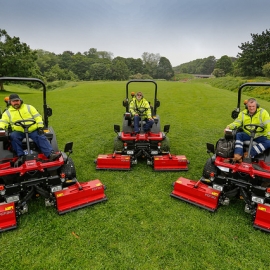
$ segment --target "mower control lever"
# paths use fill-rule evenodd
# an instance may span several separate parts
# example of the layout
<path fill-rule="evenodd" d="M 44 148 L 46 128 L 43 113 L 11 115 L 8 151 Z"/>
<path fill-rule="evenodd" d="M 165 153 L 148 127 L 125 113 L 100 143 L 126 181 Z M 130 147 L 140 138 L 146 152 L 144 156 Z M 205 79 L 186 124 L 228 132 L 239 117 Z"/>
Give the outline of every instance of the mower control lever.
<path fill-rule="evenodd" d="M 250 137 L 251 137 L 249 146 L 248 150 L 248 154 L 247 159 L 250 159 L 250 154 L 253 143 L 254 138 L 257 131 L 257 129 L 259 133 L 260 132 L 264 131 L 264 127 L 260 125 L 256 124 L 246 124 L 248 125 L 244 125 L 244 129 L 248 130 L 250 133 Z"/>

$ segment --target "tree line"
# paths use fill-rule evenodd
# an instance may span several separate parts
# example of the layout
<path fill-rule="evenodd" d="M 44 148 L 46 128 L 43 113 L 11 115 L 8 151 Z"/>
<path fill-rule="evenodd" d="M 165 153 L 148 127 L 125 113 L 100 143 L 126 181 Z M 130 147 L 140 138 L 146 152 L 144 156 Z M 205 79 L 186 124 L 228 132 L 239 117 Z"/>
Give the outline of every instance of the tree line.
<path fill-rule="evenodd" d="M 139 79 L 162 79 L 169 80 L 175 75 L 170 61 L 165 57 L 152 53 L 144 52 L 141 58 L 136 59 L 132 58 L 125 58 L 118 56 L 114 58 L 112 52 L 99 51 L 95 48 L 91 48 L 87 51 L 82 53 L 80 52 L 74 53 L 71 51 L 65 51 L 61 54 L 57 54 L 40 49 L 38 50 L 32 50 L 26 43 L 20 42 L 20 37 L 10 37 L 6 31 L 0 29 L 0 76 L 36 77 L 49 82 L 60 80 L 116 80 Z"/>
<path fill-rule="evenodd" d="M 99 51 L 95 48 L 91 48 L 87 51 L 74 53 L 71 51 L 65 51 L 61 54 L 57 54 L 40 49 L 38 50 L 33 50 L 25 43 L 21 42 L 19 37 L 10 37 L 6 31 L 0 29 L 0 76 L 36 77 L 49 82 L 60 80 L 116 80 L 139 79 L 157 79 L 174 80 L 177 73 L 200 74 L 212 74 L 217 77 L 229 75 L 236 76 L 263 76 L 270 77 L 270 30 L 262 31 L 262 34 L 251 34 L 252 41 L 242 43 L 238 48 L 242 51 L 235 57 L 230 57 L 225 55 L 218 59 L 213 56 L 196 60 L 173 67 L 167 58 L 153 53 L 144 52 L 140 58 L 125 58 L 118 56 L 114 58 L 112 52 L 103 51 Z"/>
<path fill-rule="evenodd" d="M 203 74 L 213 75 L 217 77 L 220 77 L 228 75 L 234 76 L 251 77 L 261 76 L 270 77 L 270 34 L 269 30 L 267 30 L 262 32 L 262 34 L 251 34 L 252 42 L 246 42 L 242 43 L 238 48 L 242 51 L 238 53 L 237 57 L 230 57 L 226 55 L 222 56 L 220 59 L 216 59 L 213 55 L 203 59 L 197 59 L 191 62 L 185 63 L 173 68 L 176 73 Z"/>

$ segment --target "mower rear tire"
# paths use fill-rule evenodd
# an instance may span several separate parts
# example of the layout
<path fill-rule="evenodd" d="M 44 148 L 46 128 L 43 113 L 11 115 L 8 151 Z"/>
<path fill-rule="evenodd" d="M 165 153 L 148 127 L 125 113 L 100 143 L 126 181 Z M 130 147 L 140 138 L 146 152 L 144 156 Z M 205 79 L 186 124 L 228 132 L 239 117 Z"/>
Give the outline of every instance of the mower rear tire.
<path fill-rule="evenodd" d="M 210 177 L 210 175 L 213 171 L 216 175 L 217 169 L 213 163 L 212 159 L 210 157 L 206 162 L 206 163 L 203 170 L 203 177 L 205 177 L 207 179 L 211 178 Z"/>

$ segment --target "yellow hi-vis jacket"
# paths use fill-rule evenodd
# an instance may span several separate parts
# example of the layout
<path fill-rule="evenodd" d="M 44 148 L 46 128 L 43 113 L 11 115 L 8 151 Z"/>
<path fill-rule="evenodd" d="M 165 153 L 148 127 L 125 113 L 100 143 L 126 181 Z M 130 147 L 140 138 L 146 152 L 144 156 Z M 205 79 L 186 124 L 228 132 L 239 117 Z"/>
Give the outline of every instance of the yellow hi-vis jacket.
<path fill-rule="evenodd" d="M 10 124 L 12 131 L 17 131 L 24 132 L 24 130 L 21 126 L 17 126 L 13 124 L 19 120 L 26 120 L 31 119 L 36 121 L 36 123 L 29 127 L 29 133 L 33 132 L 34 131 L 39 128 L 43 128 L 44 126 L 43 122 L 42 117 L 39 113 L 33 106 L 26 104 L 23 103 L 20 107 L 19 109 L 16 109 L 11 106 L 4 112 L 1 119 L 0 120 L 0 128 L 7 129 Z M 30 124 L 30 122 L 25 122 L 26 125 Z"/>
<path fill-rule="evenodd" d="M 135 98 L 134 97 L 131 101 L 129 107 L 131 115 L 132 113 L 133 118 L 135 114 L 139 114 L 137 110 L 143 108 L 147 108 L 147 109 L 144 113 L 142 117 L 143 118 L 152 118 L 152 115 L 150 106 L 148 101 L 144 98 L 143 98 L 139 101 Z"/>
<path fill-rule="evenodd" d="M 235 129 L 239 127 L 242 127 L 244 132 L 250 135 L 250 132 L 246 129 L 244 127 L 245 125 L 250 124 L 256 124 L 261 126 L 265 128 L 263 132 L 259 127 L 257 130 L 256 135 L 255 133 L 255 138 L 262 136 L 266 136 L 269 140 L 270 138 L 270 118 L 268 113 L 265 109 L 261 108 L 258 108 L 254 115 L 249 115 L 247 108 L 240 112 L 237 118 L 234 122 L 228 125 L 230 129 Z"/>

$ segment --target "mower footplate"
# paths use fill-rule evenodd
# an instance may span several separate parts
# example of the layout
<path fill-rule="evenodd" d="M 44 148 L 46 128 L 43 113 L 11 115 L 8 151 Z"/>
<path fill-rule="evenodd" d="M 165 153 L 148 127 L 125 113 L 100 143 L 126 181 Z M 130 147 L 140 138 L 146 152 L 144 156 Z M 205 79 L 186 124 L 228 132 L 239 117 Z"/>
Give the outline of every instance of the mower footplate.
<path fill-rule="evenodd" d="M 105 170 L 130 170 L 131 168 L 131 159 L 129 155 L 113 154 L 104 154 L 106 155 L 100 154 L 95 162 L 96 162 L 96 169 Z"/>
<path fill-rule="evenodd" d="M 181 177 L 174 183 L 174 190 L 172 191 L 171 196 L 176 198 L 187 202 L 205 209 L 212 212 L 216 211 L 218 207 L 219 203 L 220 191 L 215 190 L 212 188 L 203 183 L 191 180 Z"/>
<path fill-rule="evenodd" d="M 188 161 L 185 155 L 173 155 L 167 154 L 165 155 L 159 156 L 155 156 L 154 159 L 153 166 L 155 171 L 177 171 L 188 170 Z"/>
<path fill-rule="evenodd" d="M 270 205 L 260 204 L 258 204 L 254 222 L 253 225 L 253 227 L 263 231 L 270 232 Z"/>
<path fill-rule="evenodd" d="M 1 232 L 17 228 L 16 211 L 14 202 L 10 202 L 12 203 L 0 203 L 0 232 Z"/>
<path fill-rule="evenodd" d="M 101 182 L 97 179 L 88 182 L 80 183 L 75 184 L 67 188 L 60 191 L 55 192 L 57 210 L 59 214 L 63 214 L 75 210 L 88 206 L 107 200 L 107 198 L 104 193 L 105 187 Z"/>

